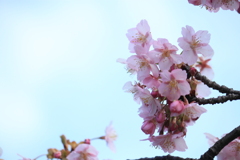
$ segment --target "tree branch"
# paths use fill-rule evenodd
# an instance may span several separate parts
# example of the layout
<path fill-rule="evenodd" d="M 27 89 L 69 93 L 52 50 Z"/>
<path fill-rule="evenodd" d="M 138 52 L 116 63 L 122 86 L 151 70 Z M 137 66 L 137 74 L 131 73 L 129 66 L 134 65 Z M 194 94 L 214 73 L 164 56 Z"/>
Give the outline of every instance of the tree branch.
<path fill-rule="evenodd" d="M 213 104 L 222 103 L 229 101 L 236 100 L 240 99 L 240 94 L 236 95 L 237 94 L 231 94 L 223 96 L 219 96 L 216 98 L 209 98 L 207 99 L 203 98 L 191 97 L 187 97 L 188 101 L 190 102 L 194 102 L 194 101 L 198 103 L 200 105 L 208 104 L 212 104 L 213 106 Z"/>
<path fill-rule="evenodd" d="M 191 74 L 189 75 L 195 76 L 196 79 L 201 81 L 209 87 L 219 91 L 219 92 L 229 94 L 236 94 L 240 95 L 240 91 L 234 90 L 231 88 L 225 87 L 227 86 L 217 84 L 215 81 L 213 81 L 209 80 L 206 76 L 201 75 L 198 71 L 195 70 L 194 72 L 191 71 L 191 67 L 187 65 L 183 65 L 182 68 L 183 69 L 186 71 L 187 71 L 188 75 Z"/>
<path fill-rule="evenodd" d="M 137 160 L 213 160 L 214 157 L 217 156 L 220 151 L 227 145 L 232 141 L 240 136 L 240 126 L 239 126 L 233 130 L 215 143 L 209 150 L 202 155 L 201 155 L 200 159 L 186 158 L 177 157 L 169 155 L 165 156 L 158 156 L 151 158 L 146 158 L 134 159 Z M 130 160 L 129 158 L 128 160 Z"/>

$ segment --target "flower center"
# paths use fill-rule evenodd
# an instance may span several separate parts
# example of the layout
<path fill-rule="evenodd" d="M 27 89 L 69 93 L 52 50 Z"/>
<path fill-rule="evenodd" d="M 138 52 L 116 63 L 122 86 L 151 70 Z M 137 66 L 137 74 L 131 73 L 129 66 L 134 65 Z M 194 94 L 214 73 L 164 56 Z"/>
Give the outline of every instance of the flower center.
<path fill-rule="evenodd" d="M 172 79 L 169 83 L 169 87 L 172 88 L 170 89 L 177 88 L 178 84 L 178 82 L 174 79 L 173 81 Z"/>
<path fill-rule="evenodd" d="M 135 43 L 145 43 L 147 38 L 147 37 L 139 33 L 136 33 L 135 36 L 132 36 L 133 40 L 130 42 Z"/>
<path fill-rule="evenodd" d="M 170 57 L 170 51 L 169 50 L 165 50 L 162 55 L 163 58 L 168 57 Z"/>

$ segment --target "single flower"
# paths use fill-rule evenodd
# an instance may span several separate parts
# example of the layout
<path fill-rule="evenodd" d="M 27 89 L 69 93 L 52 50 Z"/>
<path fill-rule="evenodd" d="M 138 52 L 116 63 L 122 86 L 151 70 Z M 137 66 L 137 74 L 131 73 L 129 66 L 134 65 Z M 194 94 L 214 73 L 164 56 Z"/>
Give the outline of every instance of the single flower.
<path fill-rule="evenodd" d="M 194 29 L 190 26 L 186 26 L 186 28 L 183 27 L 182 29 L 182 33 L 183 37 L 180 37 L 178 40 L 179 46 L 183 49 L 182 54 L 182 56 L 183 62 L 187 63 L 190 65 L 192 65 L 197 62 L 198 56 L 198 54 L 202 54 L 203 56 L 207 58 L 211 58 L 213 56 L 214 52 L 210 45 L 208 44 L 210 40 L 210 34 L 206 31 L 200 30 L 195 33 Z"/>
<path fill-rule="evenodd" d="M 116 148 L 115 147 L 114 142 L 117 138 L 117 135 L 115 130 L 112 125 L 112 122 L 110 122 L 110 124 L 106 127 L 105 131 L 105 135 L 104 138 L 106 141 L 108 147 L 114 152 L 116 152 Z"/>
<path fill-rule="evenodd" d="M 92 146 L 88 144 L 79 144 L 75 149 L 75 150 L 70 153 L 67 157 L 68 160 L 98 160 L 97 155 L 98 155 L 98 151 Z"/>

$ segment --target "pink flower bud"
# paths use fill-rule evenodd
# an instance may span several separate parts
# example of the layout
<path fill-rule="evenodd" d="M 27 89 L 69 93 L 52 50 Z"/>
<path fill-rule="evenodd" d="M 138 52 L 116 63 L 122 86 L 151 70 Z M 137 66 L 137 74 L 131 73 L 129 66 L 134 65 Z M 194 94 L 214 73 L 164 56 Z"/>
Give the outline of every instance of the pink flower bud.
<path fill-rule="evenodd" d="M 182 101 L 176 100 L 177 101 L 173 101 L 170 105 L 170 110 L 172 114 L 172 116 L 177 116 L 178 115 L 184 110 L 185 106 L 183 102 Z"/>
<path fill-rule="evenodd" d="M 90 144 L 91 139 L 90 141 L 90 139 L 85 139 L 84 142 L 86 144 Z"/>
<path fill-rule="evenodd" d="M 153 135 L 155 131 L 156 127 L 156 125 L 151 121 L 144 121 L 142 126 L 141 129 L 145 134 L 148 134 Z"/>
<path fill-rule="evenodd" d="M 165 117 L 166 119 L 165 113 L 161 112 L 160 111 L 156 117 L 156 121 L 159 123 L 163 123 L 165 121 Z"/>
<path fill-rule="evenodd" d="M 62 159 L 61 158 L 61 153 L 62 152 L 58 151 L 54 153 L 54 158 Z"/>
<path fill-rule="evenodd" d="M 152 91 L 151 94 L 153 97 L 153 98 L 157 98 L 159 95 L 158 91 Z"/>

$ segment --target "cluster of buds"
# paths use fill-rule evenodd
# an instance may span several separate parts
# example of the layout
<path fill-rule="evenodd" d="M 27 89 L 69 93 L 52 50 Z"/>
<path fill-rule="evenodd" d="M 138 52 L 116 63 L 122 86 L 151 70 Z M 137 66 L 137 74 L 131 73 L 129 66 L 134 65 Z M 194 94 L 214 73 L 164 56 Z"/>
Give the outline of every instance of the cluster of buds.
<path fill-rule="evenodd" d="M 159 38 L 155 41 L 152 37 L 149 26 L 146 20 L 142 20 L 137 24 L 136 28 L 129 29 L 126 35 L 130 42 L 129 47 L 130 52 L 135 54 L 126 59 L 118 59 L 117 61 L 126 65 L 127 71 L 133 74 L 137 73 L 137 80 L 140 81 L 134 84 L 127 82 L 123 88 L 126 92 L 130 92 L 134 94 L 134 100 L 140 104 L 139 115 L 144 120 L 141 129 L 145 134 L 149 135 L 149 138 L 145 139 L 150 141 L 154 147 L 163 149 L 163 151 L 171 153 L 176 150 L 181 151 L 185 151 L 187 146 L 183 138 L 186 134 L 187 130 L 186 127 L 193 124 L 199 117 L 203 113 L 207 110 L 195 103 L 189 103 L 187 97 L 207 97 L 210 93 L 210 89 L 200 81 L 196 80 L 194 76 L 198 71 L 209 78 L 213 78 L 213 72 L 211 68 L 208 64 L 214 54 L 213 50 L 209 44 L 210 38 L 210 34 L 206 31 L 202 30 L 195 32 L 193 28 L 188 26 L 182 28 L 182 37 L 178 38 L 178 44 L 182 50 L 181 54 L 177 54 L 178 48 L 170 43 L 167 39 Z M 187 66 L 191 68 L 189 72 L 184 71 L 184 66 Z M 157 136 L 153 134 L 157 132 Z"/>
<path fill-rule="evenodd" d="M 238 0 L 188 0 L 189 3 L 197 6 L 202 6 L 206 7 L 207 10 L 215 12 L 218 12 L 220 8 L 224 9 L 225 10 L 238 11 L 236 12 L 240 13 L 240 1 Z"/>

